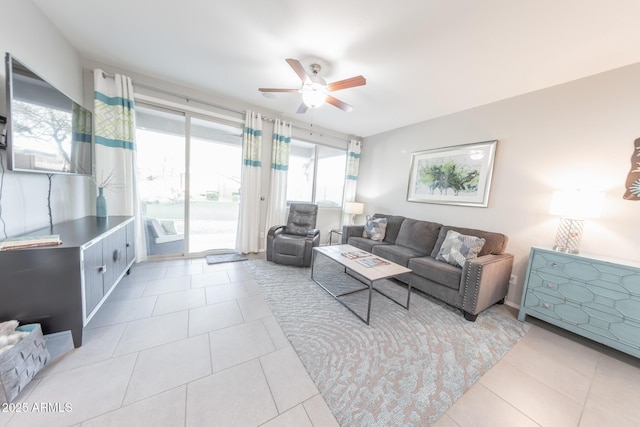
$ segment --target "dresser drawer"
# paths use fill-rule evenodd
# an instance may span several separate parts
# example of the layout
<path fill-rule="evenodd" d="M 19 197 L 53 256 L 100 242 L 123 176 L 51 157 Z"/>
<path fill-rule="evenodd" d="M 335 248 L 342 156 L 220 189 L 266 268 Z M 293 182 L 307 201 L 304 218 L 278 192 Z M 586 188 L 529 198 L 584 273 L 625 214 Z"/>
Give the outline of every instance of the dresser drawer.
<path fill-rule="evenodd" d="M 577 325 L 583 324 L 589 322 L 589 315 L 583 310 L 581 306 L 562 298 L 558 298 L 548 294 L 534 290 L 527 291 L 526 303 L 525 307 L 550 317 Z"/>
<path fill-rule="evenodd" d="M 559 277 L 539 271 L 532 271 L 529 277 L 528 290 L 534 290 L 539 293 L 543 293 L 577 303 L 586 303 L 594 300 L 595 296 L 593 291 L 591 291 L 586 283 L 574 280 L 567 277 Z"/>
<path fill-rule="evenodd" d="M 591 261 L 574 255 L 534 251 L 530 264 L 530 271 L 547 277 L 552 276 L 571 279 L 587 283 L 592 286 L 596 286 L 600 288 L 631 295 L 640 296 L 640 275 L 638 269 L 599 261 Z"/>

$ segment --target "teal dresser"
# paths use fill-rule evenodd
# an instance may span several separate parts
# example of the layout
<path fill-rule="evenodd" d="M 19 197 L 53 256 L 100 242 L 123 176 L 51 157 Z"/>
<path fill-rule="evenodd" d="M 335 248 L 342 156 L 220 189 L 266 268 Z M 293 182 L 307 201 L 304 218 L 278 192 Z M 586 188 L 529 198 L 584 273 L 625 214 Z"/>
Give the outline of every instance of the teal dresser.
<path fill-rule="evenodd" d="M 624 352 L 640 358 L 640 264 L 605 258 L 557 252 L 550 249 L 534 247 L 531 251 L 518 319 L 522 321 L 529 315 Z"/>

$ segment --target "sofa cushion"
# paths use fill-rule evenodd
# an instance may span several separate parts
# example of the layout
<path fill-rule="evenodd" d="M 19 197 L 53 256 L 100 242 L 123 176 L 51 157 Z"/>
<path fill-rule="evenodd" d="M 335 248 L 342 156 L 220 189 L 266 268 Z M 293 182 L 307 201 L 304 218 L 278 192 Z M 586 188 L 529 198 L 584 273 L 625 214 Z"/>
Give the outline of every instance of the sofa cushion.
<path fill-rule="evenodd" d="M 376 214 L 373 216 L 379 216 L 387 218 L 387 226 L 384 241 L 395 245 L 396 240 L 402 224 L 405 218 L 406 217 L 394 215 L 386 215 Z"/>
<path fill-rule="evenodd" d="M 405 218 L 401 226 L 397 237 L 395 241 L 396 244 L 412 249 L 418 256 L 423 256 L 431 253 L 438 238 L 441 224 L 427 221 L 421 221 Z"/>
<path fill-rule="evenodd" d="M 276 263 L 285 265 L 300 266 L 305 266 L 305 253 L 307 240 L 305 236 L 298 235 L 280 234 L 277 239 L 273 240 L 272 260 Z"/>
<path fill-rule="evenodd" d="M 485 243 L 485 239 L 461 234 L 453 230 L 449 230 L 442 245 L 440 250 L 436 256 L 436 260 L 447 262 L 447 263 L 457 267 L 463 267 L 467 260 L 476 258 Z"/>
<path fill-rule="evenodd" d="M 367 216 L 363 231 L 362 237 L 366 237 L 373 240 L 381 242 L 384 240 L 387 224 L 387 218 L 379 218 Z"/>
<path fill-rule="evenodd" d="M 154 238 L 154 243 L 158 244 L 171 242 L 183 240 L 184 236 L 181 234 L 165 234 L 165 235 Z"/>
<path fill-rule="evenodd" d="M 462 269 L 451 265 L 444 262 L 438 261 L 431 257 L 421 257 L 419 258 L 412 258 L 409 262 L 408 266 L 412 271 L 412 273 L 434 282 L 438 283 L 452 289 L 459 290 L 462 274 Z"/>
<path fill-rule="evenodd" d="M 405 218 L 404 216 L 389 215 L 377 213 L 372 216 L 378 218 L 387 218 L 387 226 L 384 241 L 393 244 L 395 244 L 400 228 Z"/>
<path fill-rule="evenodd" d="M 407 247 L 398 245 L 377 245 L 372 248 L 372 253 L 395 263 L 406 267 L 408 264 L 410 259 L 416 257 L 420 257 L 424 255 L 422 253 Z"/>
<path fill-rule="evenodd" d="M 436 243 L 431 254 L 432 258 L 436 258 L 449 230 L 453 230 L 461 234 L 479 237 L 485 239 L 485 243 L 484 245 L 478 254 L 479 257 L 491 254 L 502 254 L 506 249 L 508 238 L 504 234 L 460 227 L 442 226 Z"/>
<path fill-rule="evenodd" d="M 280 234 L 278 238 L 273 240 L 273 244 L 274 254 L 278 254 L 286 256 L 301 257 L 303 256 L 305 248 L 305 243 L 306 239 L 305 236 L 282 234 Z"/>
<path fill-rule="evenodd" d="M 310 229 L 314 229 L 316 224 L 317 212 L 317 205 L 300 203 L 292 203 L 290 206 L 288 221 L 286 225 L 286 233 L 293 235 L 306 236 Z"/>
<path fill-rule="evenodd" d="M 371 253 L 374 247 L 380 245 L 389 245 L 389 243 L 376 241 L 368 238 L 362 237 L 349 237 L 347 242 L 348 244 Z"/>
<path fill-rule="evenodd" d="M 167 234 L 159 221 L 155 218 L 151 218 L 149 221 L 153 235 L 154 239 L 155 238 L 161 237 Z"/>

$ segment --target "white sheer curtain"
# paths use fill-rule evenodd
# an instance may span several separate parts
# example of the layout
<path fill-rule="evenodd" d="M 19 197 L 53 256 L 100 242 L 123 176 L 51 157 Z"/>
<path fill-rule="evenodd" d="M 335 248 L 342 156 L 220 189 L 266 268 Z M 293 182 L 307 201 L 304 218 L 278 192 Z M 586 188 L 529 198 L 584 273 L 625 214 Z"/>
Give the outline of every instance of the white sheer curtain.
<path fill-rule="evenodd" d="M 343 210 L 347 202 L 351 202 L 355 201 L 357 185 L 359 164 L 361 149 L 361 142 L 353 139 L 349 141 L 347 152 L 347 164 L 345 177 L 345 181 L 343 203 Z M 351 220 L 351 215 L 349 214 L 343 213 L 342 224 L 349 224 Z"/>
<path fill-rule="evenodd" d="M 291 124 L 279 119 L 275 119 L 272 141 L 271 179 L 270 186 L 268 207 L 266 219 L 266 226 L 267 230 L 274 225 L 278 225 L 285 224 L 286 218 L 286 206 L 287 180 L 290 150 L 291 136 Z"/>
<path fill-rule="evenodd" d="M 100 69 L 94 69 L 94 120 L 95 166 L 94 178 L 97 186 L 104 188 L 107 199 L 108 215 L 116 215 L 135 216 L 135 236 L 136 262 L 146 261 L 146 245 L 138 194 L 137 169 L 137 158 L 135 140 L 135 111 L 133 85 L 129 77 L 117 74 L 113 77 L 108 76 Z"/>
<path fill-rule="evenodd" d="M 262 132 L 262 119 L 260 114 L 246 111 L 245 126 L 243 132 L 242 148 L 243 152 L 243 163 L 241 177 L 241 186 L 240 208 L 236 247 L 237 251 L 243 253 L 255 253 L 259 252 L 260 234 L 260 208 L 261 186 L 261 154 Z"/>

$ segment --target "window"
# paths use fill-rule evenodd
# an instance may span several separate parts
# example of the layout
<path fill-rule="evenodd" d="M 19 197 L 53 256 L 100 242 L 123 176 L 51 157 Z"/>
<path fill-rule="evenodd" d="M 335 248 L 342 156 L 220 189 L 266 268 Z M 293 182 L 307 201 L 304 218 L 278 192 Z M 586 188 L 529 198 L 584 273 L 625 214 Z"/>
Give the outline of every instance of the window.
<path fill-rule="evenodd" d="M 290 144 L 290 152 L 289 165 L 287 179 L 287 203 L 299 201 L 302 202 L 313 202 L 313 189 L 315 162 L 315 145 L 297 140 L 292 140 Z"/>
<path fill-rule="evenodd" d="M 323 146 L 292 139 L 290 147 L 290 154 L 287 184 L 287 203 L 299 201 L 304 202 L 312 202 L 324 207 L 341 207 L 342 203 L 346 165 L 346 150 Z"/>

